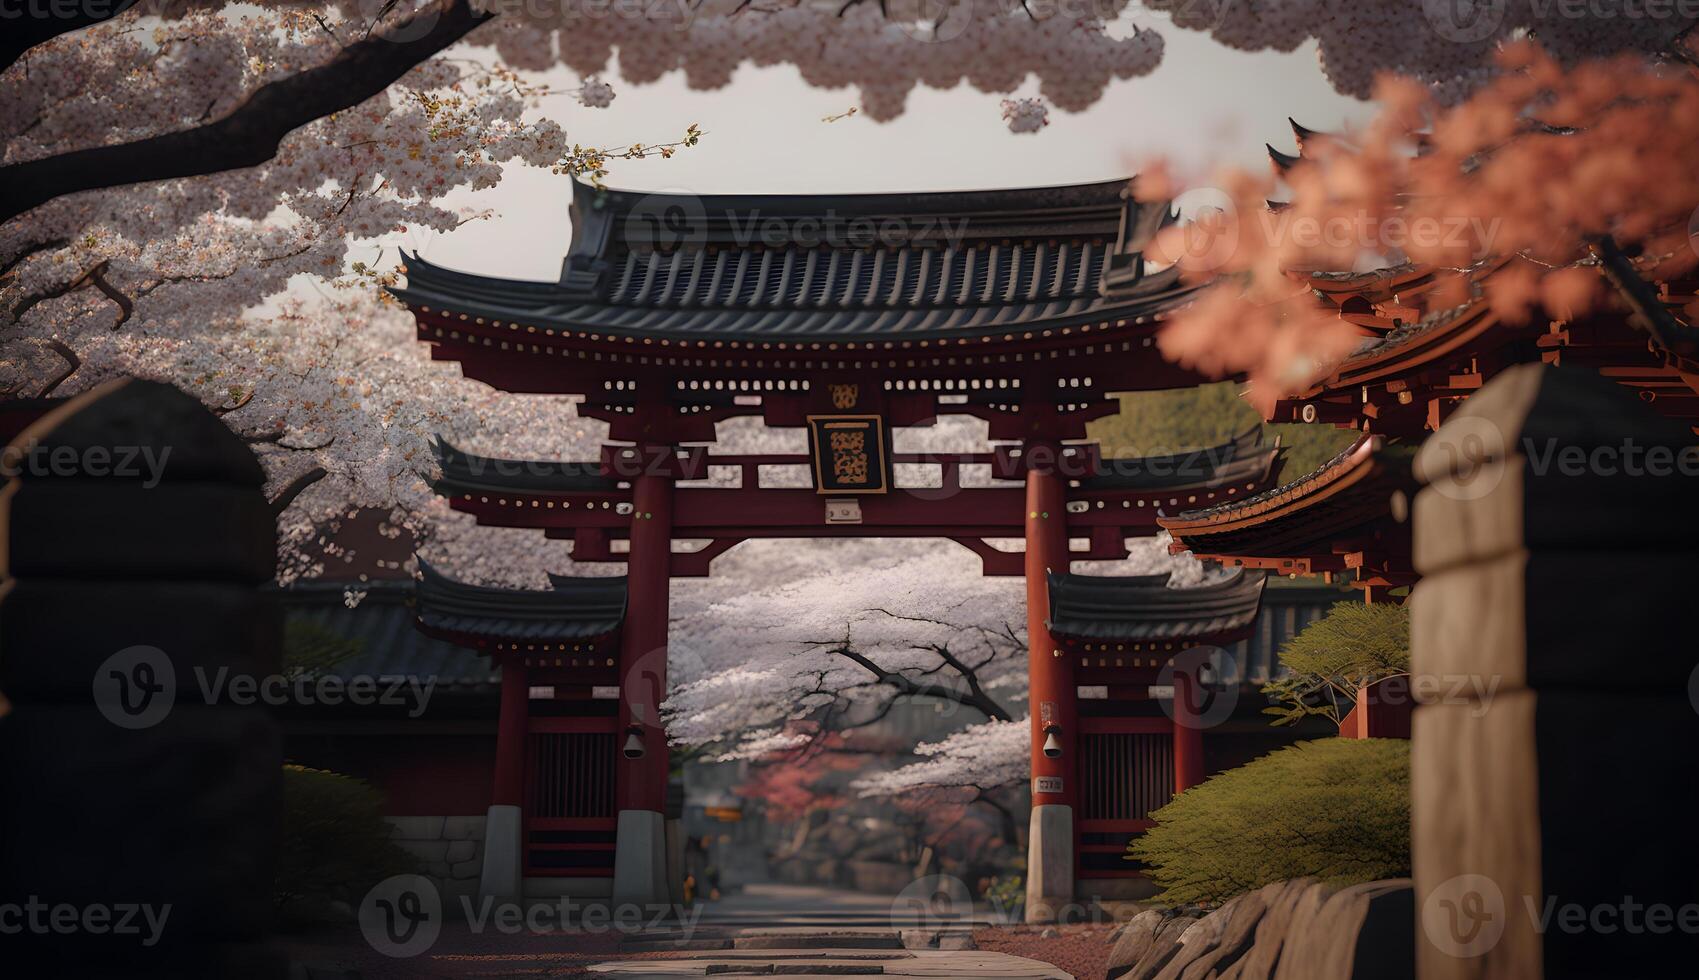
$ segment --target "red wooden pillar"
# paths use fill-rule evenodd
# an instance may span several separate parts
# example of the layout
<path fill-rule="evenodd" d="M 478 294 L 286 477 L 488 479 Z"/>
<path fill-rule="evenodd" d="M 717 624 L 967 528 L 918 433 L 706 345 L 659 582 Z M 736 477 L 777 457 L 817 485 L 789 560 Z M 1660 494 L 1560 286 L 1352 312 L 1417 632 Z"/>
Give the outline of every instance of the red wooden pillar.
<path fill-rule="evenodd" d="M 642 445 L 643 469 L 634 479 L 628 557 L 628 597 L 620 651 L 620 696 L 616 793 L 618 800 L 613 896 L 616 906 L 646 908 L 667 904 L 671 895 L 666 843 L 665 808 L 670 758 L 659 709 L 666 693 L 673 487 L 678 462 L 671 446 Z"/>
<path fill-rule="evenodd" d="M 1032 795 L 1026 908 L 1028 922 L 1053 922 L 1074 899 L 1076 841 L 1073 803 L 1078 790 L 1074 776 L 1078 727 L 1074 675 L 1071 660 L 1050 632 L 1049 572 L 1066 573 L 1069 567 L 1064 488 L 1061 475 L 1054 468 L 1059 447 L 1052 443 L 1028 443 L 1022 451 L 1026 462 L 1025 571 L 1029 652 Z"/>
<path fill-rule="evenodd" d="M 528 726 L 529 688 L 527 672 L 520 657 L 513 655 L 503 659 L 501 666 L 501 684 L 492 805 L 523 806 L 525 750 Z"/>
<path fill-rule="evenodd" d="M 669 765 L 669 756 L 659 708 L 666 692 L 673 475 L 656 465 L 633 480 L 633 507 L 628 560 L 628 595 L 620 658 L 620 754 L 618 788 L 620 810 L 664 811 Z M 641 740 L 642 754 L 634 759 L 627 750 L 632 735 Z"/>
<path fill-rule="evenodd" d="M 529 703 L 529 677 L 521 656 L 514 654 L 502 658 L 500 706 L 498 720 L 492 799 L 486 814 L 484 857 L 480 883 L 480 895 L 506 900 L 515 899 L 522 894 L 525 857 L 523 804 L 525 784 L 525 765 Z"/>
<path fill-rule="evenodd" d="M 1029 677 L 1032 734 L 1031 761 L 1034 784 L 1034 804 L 1072 805 L 1077 788 L 1071 779 L 1077 730 L 1076 695 L 1072 664 L 1050 632 L 1048 572 L 1065 573 L 1069 568 L 1065 505 L 1062 479 L 1053 469 L 1029 468 L 1026 474 L 1025 568 L 1029 654 Z M 1060 755 L 1048 755 L 1043 748 L 1049 740 Z"/>
<path fill-rule="evenodd" d="M 1204 769 L 1202 739 L 1203 724 L 1199 716 L 1204 696 L 1195 668 L 1182 669 L 1177 665 L 1173 673 L 1173 739 L 1175 792 L 1180 793 L 1204 781 Z"/>

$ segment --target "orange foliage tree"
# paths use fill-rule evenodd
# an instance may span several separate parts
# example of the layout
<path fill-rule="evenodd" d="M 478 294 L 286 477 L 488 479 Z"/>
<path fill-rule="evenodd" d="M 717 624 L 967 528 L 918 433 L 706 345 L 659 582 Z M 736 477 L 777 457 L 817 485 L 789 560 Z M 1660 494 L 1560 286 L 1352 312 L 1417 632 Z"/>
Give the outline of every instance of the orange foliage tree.
<path fill-rule="evenodd" d="M 1664 63 L 1627 55 L 1564 68 L 1532 42 L 1505 45 L 1496 78 L 1466 101 L 1449 108 L 1437 104 L 1432 88 L 1407 79 L 1384 75 L 1375 88 L 1381 111 L 1361 131 L 1336 134 L 1301 133 L 1300 157 L 1274 176 L 1229 171 L 1217 181 L 1218 208 L 1164 230 L 1154 245 L 1159 260 L 1181 263 L 1188 278 L 1214 283 L 1197 302 L 1172 318 L 1158 342 L 1167 357 L 1215 376 L 1244 375 L 1252 404 L 1267 414 L 1277 399 L 1303 389 L 1357 347 L 1363 334 L 1308 288 L 1312 271 L 1349 272 L 1407 263 L 1430 267 L 1441 280 L 1427 303 L 1430 311 L 1466 302 L 1478 287 L 1503 323 L 1518 325 L 1540 311 L 1554 318 L 1572 318 L 1611 302 L 1640 317 L 1668 317 L 1649 281 L 1679 279 L 1695 270 L 1699 170 L 1692 161 L 1699 144 L 1699 78 L 1687 62 Z M 1159 165 L 1135 181 L 1136 196 L 1153 201 L 1174 196 L 1176 184 Z M 1287 202 L 1271 204 L 1283 179 L 1290 193 Z"/>

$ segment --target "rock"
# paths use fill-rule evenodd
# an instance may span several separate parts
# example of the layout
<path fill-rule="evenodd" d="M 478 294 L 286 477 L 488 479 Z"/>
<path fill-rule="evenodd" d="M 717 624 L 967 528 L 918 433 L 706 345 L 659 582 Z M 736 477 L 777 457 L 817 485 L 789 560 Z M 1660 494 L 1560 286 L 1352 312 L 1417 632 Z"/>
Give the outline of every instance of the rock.
<path fill-rule="evenodd" d="M 1254 940 L 1255 930 L 1268 908 L 1261 892 L 1252 892 L 1234 898 L 1211 917 L 1222 917 L 1221 931 L 1214 944 L 1214 948 L 1204 952 L 1191 962 L 1180 975 L 1180 980 L 1206 980 L 1231 967 L 1245 955 Z"/>
<path fill-rule="evenodd" d="M 396 816 L 385 818 L 393 825 L 392 838 L 401 841 L 436 841 L 443 838 L 446 818 L 439 816 Z"/>
<path fill-rule="evenodd" d="M 413 857 L 423 862 L 432 863 L 445 862 L 450 842 L 438 840 L 401 840 L 396 842 L 399 847 Z"/>
<path fill-rule="evenodd" d="M 1131 969 L 1122 975 L 1129 980 L 1153 980 L 1168 962 L 1179 950 L 1179 939 L 1192 924 L 1198 921 L 1198 916 L 1168 913 L 1158 927 L 1150 948 Z"/>
<path fill-rule="evenodd" d="M 938 949 L 948 951 L 967 951 L 976 950 L 977 946 L 971 934 L 967 933 L 953 933 L 939 936 L 937 944 Z"/>
<path fill-rule="evenodd" d="M 445 819 L 442 831 L 442 838 L 455 841 L 464 840 L 480 841 L 484 838 L 485 816 L 452 816 Z"/>
<path fill-rule="evenodd" d="M 1324 883 L 1313 882 L 1296 898 L 1281 946 L 1281 951 L 1272 976 L 1273 980 L 1317 980 L 1304 972 L 1300 962 L 1308 962 L 1303 951 L 1293 952 L 1300 947 L 1314 942 L 1315 920 L 1323 904 L 1333 893 L 1334 889 Z"/>
<path fill-rule="evenodd" d="M 1336 890 L 1312 878 L 1272 883 L 1256 891 L 1237 896 L 1208 914 L 1194 915 L 1191 908 L 1142 912 L 1118 929 L 1106 966 L 1105 980 L 1404 980 L 1414 977 L 1414 898 L 1410 880 L 1400 879 L 1363 883 Z"/>
<path fill-rule="evenodd" d="M 1116 930 L 1116 937 L 1106 963 L 1106 980 L 1116 980 L 1139 962 L 1152 946 L 1159 927 L 1165 918 L 1161 910 L 1149 910 L 1138 914 Z"/>
<path fill-rule="evenodd" d="M 1155 975 L 1155 980 L 1178 980 L 1186 967 L 1214 949 L 1223 932 L 1225 923 L 1239 900 L 1235 897 L 1219 910 L 1205 915 L 1193 921 L 1178 936 L 1176 946 L 1168 960 Z"/>
<path fill-rule="evenodd" d="M 1406 980 L 1414 977 L 1415 908 L 1412 884 L 1408 878 L 1363 883 L 1345 887 L 1328 899 L 1316 917 L 1312 936 L 1328 940 L 1313 944 L 1318 955 L 1312 962 L 1316 965 L 1304 974 L 1322 980 Z M 1299 949 L 1311 945 L 1299 943 Z"/>
<path fill-rule="evenodd" d="M 1054 928 L 1045 928 L 1040 934 L 1040 939 L 1054 939 L 1059 938 L 1059 932 Z"/>
<path fill-rule="evenodd" d="M 936 930 L 916 929 L 900 930 L 903 947 L 907 949 L 935 949 L 939 940 L 939 934 Z"/>
<path fill-rule="evenodd" d="M 1298 901 L 1317 881 L 1308 877 L 1268 884 L 1259 893 L 1267 907 L 1256 926 L 1254 937 L 1250 948 L 1234 967 L 1234 971 L 1223 975 L 1223 980 L 1230 976 L 1237 980 L 1270 980 L 1277 966 L 1284 940 Z"/>

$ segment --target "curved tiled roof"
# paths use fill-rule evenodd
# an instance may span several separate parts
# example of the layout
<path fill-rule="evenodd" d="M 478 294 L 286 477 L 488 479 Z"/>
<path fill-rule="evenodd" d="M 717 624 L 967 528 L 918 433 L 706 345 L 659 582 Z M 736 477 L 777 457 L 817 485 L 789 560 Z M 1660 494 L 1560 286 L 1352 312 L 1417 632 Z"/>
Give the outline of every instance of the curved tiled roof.
<path fill-rule="evenodd" d="M 1263 445 L 1263 427 L 1258 422 L 1228 441 L 1217 446 L 1158 456 L 1110 458 L 1101 460 L 1097 474 L 1079 481 L 1080 487 L 1090 490 L 1119 490 L 1152 491 L 1220 485 L 1260 479 L 1267 473 L 1280 453 L 1279 443 Z"/>
<path fill-rule="evenodd" d="M 1171 215 L 1166 205 L 1131 202 L 1124 180 L 1060 187 L 992 191 L 857 195 L 687 195 L 600 191 L 578 184 L 573 206 L 573 241 L 559 282 L 524 281 L 452 271 L 411 256 L 406 261 L 407 285 L 392 292 L 410 306 L 547 330 L 670 339 L 846 340 L 885 335 L 911 339 L 974 336 L 1034 326 L 1059 327 L 1145 318 L 1189 301 L 1197 289 L 1180 282 L 1178 267 L 1146 271 L 1139 250 Z"/>
<path fill-rule="evenodd" d="M 682 305 L 670 298 L 685 292 L 649 289 L 655 298 L 622 302 L 571 296 L 552 284 L 477 276 L 437 267 L 412 256 L 407 261 L 408 286 L 391 291 L 404 302 L 419 309 L 444 309 L 488 319 L 556 330 L 673 339 L 736 339 L 837 340 L 900 335 L 902 339 L 972 336 L 1036 327 L 1058 327 L 1152 317 L 1191 300 L 1197 288 L 1180 283 L 1174 268 L 1145 277 L 1147 291 L 1119 299 L 1075 292 L 1063 281 L 1079 275 L 1073 263 L 1024 258 L 1010 261 L 941 256 L 914 260 L 915 272 L 896 279 L 903 258 L 807 255 L 794 251 L 713 260 L 732 269 L 732 280 L 703 286 L 703 295 L 739 297 L 720 306 Z M 945 273 L 945 265 L 967 266 L 978 261 L 975 277 L 996 275 L 975 292 L 973 304 L 956 303 L 963 290 L 957 272 Z M 932 266 L 924 282 L 919 278 L 923 264 Z M 664 262 L 687 261 L 679 252 Z M 692 266 L 706 258 L 688 258 Z M 934 301 L 941 291 L 947 301 Z"/>
<path fill-rule="evenodd" d="M 1301 477 L 1257 494 L 1206 508 L 1184 511 L 1177 516 L 1161 521 L 1165 526 L 1172 524 L 1225 521 L 1254 514 L 1313 492 L 1320 487 L 1339 479 L 1353 467 L 1364 464 L 1371 458 L 1377 442 L 1375 436 L 1364 434 L 1335 456 Z"/>
<path fill-rule="evenodd" d="M 438 434 L 431 446 L 443 474 L 432 488 L 447 496 L 474 491 L 499 492 L 596 492 L 615 488 L 618 481 L 601 475 L 600 463 L 518 460 L 479 456 L 457 449 Z"/>
<path fill-rule="evenodd" d="M 626 577 L 551 577 L 551 590 L 530 590 L 471 585 L 445 576 L 420 559 L 422 577 L 417 586 L 417 618 L 422 627 L 446 633 L 539 641 L 591 639 L 609 635 L 619 630 L 625 615 L 627 584 Z"/>
<path fill-rule="evenodd" d="M 1130 640 L 1196 638 L 1232 632 L 1249 625 L 1258 613 L 1266 575 L 1239 569 L 1218 582 L 1190 588 L 1168 588 L 1168 574 L 1149 576 L 1098 576 L 1052 573 L 1048 576 L 1051 631 L 1058 635 L 1084 639 Z"/>

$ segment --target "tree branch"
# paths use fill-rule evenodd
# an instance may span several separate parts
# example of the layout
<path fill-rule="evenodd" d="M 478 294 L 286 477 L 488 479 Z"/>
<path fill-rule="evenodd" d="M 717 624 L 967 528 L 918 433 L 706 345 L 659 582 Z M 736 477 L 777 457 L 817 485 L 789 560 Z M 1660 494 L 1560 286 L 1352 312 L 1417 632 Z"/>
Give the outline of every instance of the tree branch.
<path fill-rule="evenodd" d="M 1641 277 L 1630 257 L 1622 251 L 1611 235 L 1594 238 L 1591 243 L 1594 254 L 1598 257 L 1602 271 L 1630 307 L 1633 319 L 1663 348 L 1672 353 L 1689 357 L 1699 354 L 1699 345 L 1693 328 L 1677 319 L 1663 303 L 1656 288 Z"/>
<path fill-rule="evenodd" d="M 900 672 L 887 670 L 846 644 L 834 648 L 833 652 L 850 660 L 874 676 L 879 683 L 895 690 L 897 694 L 913 697 L 929 697 L 952 702 L 976 709 L 992 720 L 1011 721 L 1011 717 L 1002 706 L 985 694 L 971 670 L 962 674 L 971 689 L 967 694 L 939 685 L 919 683 Z M 958 672 L 965 671 L 959 661 L 947 654 L 942 654 Z M 927 647 L 934 652 L 939 652 L 937 647 Z"/>
<path fill-rule="evenodd" d="M 274 517 L 279 516 L 287 509 L 302 492 L 328 475 L 323 467 L 315 466 L 295 477 L 270 503 Z"/>
<path fill-rule="evenodd" d="M 10 316 L 15 320 L 21 318 L 27 311 L 42 302 L 64 296 L 83 288 L 92 285 L 119 306 L 120 314 L 112 329 L 116 330 L 131 317 L 135 305 L 124 293 L 112 286 L 105 276 L 111 260 L 103 260 L 75 279 L 63 285 L 21 299 L 13 308 Z"/>
<path fill-rule="evenodd" d="M 259 87 L 227 114 L 203 126 L 123 144 L 95 147 L 0 167 L 0 223 L 56 198 L 83 191 L 161 180 L 205 175 L 261 165 L 274 157 L 282 140 L 297 128 L 360 103 L 381 92 L 409 70 L 459 40 L 494 15 L 472 11 L 469 0 L 443 0 L 439 6 L 423 9 L 388 36 L 373 36 L 349 45 L 325 64 Z M 416 38 L 401 39 L 429 22 L 429 29 Z"/>
<path fill-rule="evenodd" d="M 61 372 L 49 380 L 35 397 L 47 397 L 81 368 L 82 362 L 73 349 L 56 339 L 47 339 L 44 343 L 65 360 L 65 367 Z"/>
<path fill-rule="evenodd" d="M 7 259 L 5 263 L 0 266 L 0 280 L 4 280 L 16 267 L 29 258 L 37 254 L 54 249 L 63 247 L 69 244 L 69 240 L 64 238 L 57 238 L 35 243 L 22 249 Z"/>
<path fill-rule="evenodd" d="M 7 18 L 5 32 L 0 37 L 0 72 L 4 72 L 32 48 L 56 37 L 102 23 L 121 15 L 135 4 L 136 0 L 116 0 L 109 6 L 84 4 L 53 7 L 53 16 L 39 15 Z"/>
<path fill-rule="evenodd" d="M 114 332 L 132 317 L 134 310 L 134 304 L 127 295 L 113 286 L 104 276 L 109 262 L 102 262 L 89 271 L 87 278 L 98 290 L 116 304 L 120 311 L 118 318 L 111 328 Z"/>

